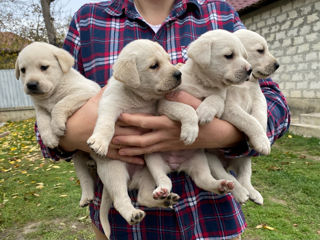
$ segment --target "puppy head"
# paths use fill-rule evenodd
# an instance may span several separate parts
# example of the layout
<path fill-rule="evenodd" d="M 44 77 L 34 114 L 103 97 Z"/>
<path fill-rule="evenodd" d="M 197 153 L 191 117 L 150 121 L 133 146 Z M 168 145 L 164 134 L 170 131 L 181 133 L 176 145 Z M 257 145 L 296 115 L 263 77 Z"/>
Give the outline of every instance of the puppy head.
<path fill-rule="evenodd" d="M 234 33 L 241 41 L 246 49 L 248 56 L 248 60 L 252 66 L 252 74 L 256 79 L 261 78 L 267 78 L 279 68 L 279 64 L 275 57 L 269 52 L 268 46 L 266 40 L 262 36 L 255 32 L 245 29 L 241 29 Z"/>
<path fill-rule="evenodd" d="M 202 83 L 206 86 L 211 87 L 223 86 L 233 84 L 238 84 L 248 80 L 251 72 L 251 66 L 246 59 L 247 55 L 246 51 L 239 39 L 229 32 L 224 30 L 212 30 L 202 35 L 196 40 L 191 43 L 188 50 L 188 56 L 198 68 L 201 74 L 205 75 L 207 80 Z M 201 77 L 199 79 L 201 82 Z"/>
<path fill-rule="evenodd" d="M 74 63 L 74 59 L 68 52 L 64 50 L 44 42 L 34 42 L 23 49 L 19 54 L 15 65 L 16 77 L 18 80 L 21 79 L 24 86 L 24 91 L 28 94 L 35 97 L 47 97 L 51 95 L 57 85 L 63 77 L 63 75 L 70 70 Z"/>
<path fill-rule="evenodd" d="M 176 67 L 171 64 L 169 55 L 166 52 L 158 43 L 149 40 L 141 39 L 133 41 L 124 47 L 122 51 L 121 51 L 117 60 L 113 66 L 113 75 L 115 79 L 124 83 L 128 87 L 134 90 L 134 92 L 143 97 L 146 96 L 153 98 L 158 98 L 175 89 L 181 82 L 181 72 Z"/>

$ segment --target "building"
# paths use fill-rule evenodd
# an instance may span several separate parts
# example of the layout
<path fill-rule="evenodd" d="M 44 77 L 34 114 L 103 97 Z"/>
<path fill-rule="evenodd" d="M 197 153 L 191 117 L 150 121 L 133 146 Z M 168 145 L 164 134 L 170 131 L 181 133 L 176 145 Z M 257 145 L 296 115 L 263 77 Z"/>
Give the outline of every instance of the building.
<path fill-rule="evenodd" d="M 292 118 L 291 131 L 307 136 L 316 136 L 320 137 L 320 1 L 314 0 L 271 0 L 267 1 L 251 0 L 226 0 L 235 7 L 246 27 L 251 30 L 255 31 L 265 37 L 269 44 L 270 50 L 278 59 L 281 66 L 272 77 L 279 85 L 287 99 L 291 110 Z M 308 126 L 301 126 L 304 124 Z"/>

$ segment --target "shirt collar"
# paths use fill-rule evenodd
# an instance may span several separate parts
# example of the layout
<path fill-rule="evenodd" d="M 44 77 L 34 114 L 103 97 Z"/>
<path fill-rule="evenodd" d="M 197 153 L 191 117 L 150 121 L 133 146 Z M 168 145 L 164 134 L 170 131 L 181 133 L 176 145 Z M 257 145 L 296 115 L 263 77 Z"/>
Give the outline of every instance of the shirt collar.
<path fill-rule="evenodd" d="M 107 13 L 113 16 L 122 16 L 120 15 L 125 14 L 129 17 L 134 19 L 135 18 L 141 18 L 135 9 L 134 5 L 133 0 L 110 0 L 102 3 L 106 7 L 105 10 Z M 192 11 L 199 17 L 201 16 L 201 7 L 198 1 L 196 0 L 176 0 L 173 8 L 169 17 L 172 18 L 176 18 L 180 16 L 186 12 L 187 10 Z"/>

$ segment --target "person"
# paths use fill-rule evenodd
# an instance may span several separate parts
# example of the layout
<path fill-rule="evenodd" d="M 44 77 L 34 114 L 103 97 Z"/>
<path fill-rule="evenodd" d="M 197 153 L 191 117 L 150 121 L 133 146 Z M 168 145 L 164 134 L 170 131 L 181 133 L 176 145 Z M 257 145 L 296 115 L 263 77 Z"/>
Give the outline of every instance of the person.
<path fill-rule="evenodd" d="M 244 27 L 236 11 L 226 1 L 212 0 L 110 0 L 105 2 L 85 4 L 74 14 L 63 47 L 75 57 L 75 68 L 86 77 L 98 83 L 104 87 L 112 73 L 112 66 L 122 48 L 131 41 L 141 38 L 150 39 L 162 45 L 170 55 L 173 64 L 184 63 L 187 58 L 186 50 L 189 44 L 203 33 L 215 29 L 224 29 L 232 32 Z M 131 191 L 130 195 L 135 205 L 146 211 L 146 217 L 140 224 L 129 226 L 114 208 L 110 210 L 109 217 L 112 232 L 111 239 L 169 239 L 239 239 L 247 225 L 241 207 L 234 199 L 232 194 L 218 195 L 198 189 L 190 178 L 183 173 L 170 173 L 173 184 L 172 191 L 180 195 L 181 199 L 172 209 L 146 208 L 135 203 L 137 191 Z M 123 113 L 116 125 L 115 135 L 110 146 L 108 157 L 140 165 L 144 165 L 143 154 L 158 151 L 182 150 L 188 148 L 220 149 L 227 157 L 237 157 L 258 154 L 250 148 L 243 133 L 227 122 L 216 118 L 212 122 L 200 127 L 199 137 L 193 145 L 185 146 L 179 139 L 180 125 L 164 116 L 153 116 Z M 97 116 L 98 103 L 103 90 L 89 101 L 68 119 L 66 134 L 60 140 L 60 148 L 52 149 L 46 148 L 42 143 L 38 131 L 37 136 L 44 156 L 57 160 L 61 158 L 69 159 L 74 150 L 90 151 L 86 141 L 92 133 Z M 289 126 L 290 118 L 287 102 L 275 82 L 270 79 L 260 80 L 261 88 L 268 102 L 268 137 L 272 143 L 286 132 Z M 99 219 L 99 211 L 102 186 L 101 180 L 97 179 L 95 189 L 95 198 L 90 207 L 90 214 L 97 239 L 105 239 Z M 166 96 L 169 100 L 183 102 L 196 108 L 202 101 L 184 92 L 177 92 Z"/>

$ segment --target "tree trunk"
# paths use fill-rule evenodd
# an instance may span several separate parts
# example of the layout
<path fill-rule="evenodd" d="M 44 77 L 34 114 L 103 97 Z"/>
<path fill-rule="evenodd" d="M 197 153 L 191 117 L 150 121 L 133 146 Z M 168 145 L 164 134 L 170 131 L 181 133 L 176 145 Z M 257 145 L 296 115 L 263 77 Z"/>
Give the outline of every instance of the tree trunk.
<path fill-rule="evenodd" d="M 53 0 L 41 0 L 41 4 L 43 17 L 44 19 L 45 25 L 47 32 L 49 43 L 54 45 L 56 46 L 58 45 L 56 35 L 56 31 L 53 23 L 53 19 L 50 12 L 50 4 L 55 1 Z"/>

